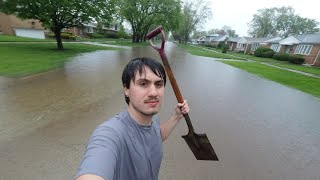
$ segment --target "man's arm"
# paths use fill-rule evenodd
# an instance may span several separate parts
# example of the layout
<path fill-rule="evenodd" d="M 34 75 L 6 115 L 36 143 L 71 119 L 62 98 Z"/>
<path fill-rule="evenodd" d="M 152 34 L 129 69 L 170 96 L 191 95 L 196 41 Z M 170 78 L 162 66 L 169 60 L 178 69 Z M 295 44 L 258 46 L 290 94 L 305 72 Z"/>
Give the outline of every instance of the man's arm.
<path fill-rule="evenodd" d="M 183 114 L 185 114 L 189 112 L 189 108 L 188 104 L 186 100 L 185 99 L 183 103 L 179 103 L 176 105 L 174 114 L 169 117 L 169 119 L 160 125 L 162 141 L 165 141 L 171 133 L 177 124 L 183 116 Z"/>
<path fill-rule="evenodd" d="M 105 180 L 105 179 L 99 176 L 91 174 L 84 174 L 86 175 L 82 175 L 75 179 L 76 180 Z"/>

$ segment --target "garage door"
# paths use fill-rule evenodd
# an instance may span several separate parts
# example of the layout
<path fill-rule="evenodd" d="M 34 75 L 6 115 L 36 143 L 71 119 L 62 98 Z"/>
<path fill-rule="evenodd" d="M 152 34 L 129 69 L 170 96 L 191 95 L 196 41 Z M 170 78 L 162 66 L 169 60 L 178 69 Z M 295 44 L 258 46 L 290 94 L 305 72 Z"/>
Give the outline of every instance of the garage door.
<path fill-rule="evenodd" d="M 15 32 L 16 36 L 27 37 L 41 39 L 45 39 L 44 31 L 43 30 L 29 29 L 17 29 L 19 28 L 15 29 Z"/>

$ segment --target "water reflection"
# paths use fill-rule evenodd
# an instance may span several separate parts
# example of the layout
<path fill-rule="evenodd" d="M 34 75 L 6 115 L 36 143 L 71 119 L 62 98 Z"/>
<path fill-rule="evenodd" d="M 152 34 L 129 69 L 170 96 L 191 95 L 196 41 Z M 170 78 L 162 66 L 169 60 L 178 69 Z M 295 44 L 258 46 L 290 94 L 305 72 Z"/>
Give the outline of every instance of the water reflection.
<path fill-rule="evenodd" d="M 172 43 L 167 43 L 166 52 L 172 68 L 183 95 L 188 100 L 191 107 L 190 116 L 197 132 L 203 132 L 207 134 L 219 157 L 220 162 L 212 162 L 196 161 L 181 136 L 187 132 L 185 123 L 181 122 L 164 145 L 165 151 L 164 158 L 161 168 L 159 179 L 244 179 L 248 180 L 265 179 L 315 179 L 319 177 L 320 161 L 320 110 L 320 103 L 317 98 L 301 92 L 261 78 L 217 61 L 213 58 L 197 57 L 186 53 Z M 121 77 L 122 69 L 129 60 L 137 57 L 146 56 L 152 57 L 160 61 L 159 54 L 150 47 L 143 47 L 117 51 L 100 51 L 83 54 L 66 63 L 64 68 L 46 74 L 20 79 L 0 78 L 0 177 L 5 179 L 25 177 L 25 179 L 34 179 L 34 173 L 43 173 L 42 179 L 70 179 L 79 163 L 87 137 L 93 128 L 107 117 L 113 115 L 126 106 L 122 95 Z M 176 101 L 171 86 L 167 85 L 165 101 L 160 114 L 165 119 L 171 111 Z M 36 153 L 37 157 L 30 155 Z M 46 173 L 49 168 L 51 173 Z"/>

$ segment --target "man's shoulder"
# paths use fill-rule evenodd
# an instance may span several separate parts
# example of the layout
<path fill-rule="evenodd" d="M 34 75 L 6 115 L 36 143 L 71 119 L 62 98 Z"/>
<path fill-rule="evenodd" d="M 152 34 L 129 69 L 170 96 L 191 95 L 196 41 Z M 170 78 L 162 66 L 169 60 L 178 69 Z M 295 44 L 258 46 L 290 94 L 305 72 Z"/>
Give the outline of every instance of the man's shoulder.
<path fill-rule="evenodd" d="M 124 131 L 126 131 L 126 118 L 128 118 L 127 115 L 126 111 L 122 111 L 109 119 L 105 121 L 96 128 L 95 133 L 109 131 L 113 132 L 118 135 L 119 135 Z"/>

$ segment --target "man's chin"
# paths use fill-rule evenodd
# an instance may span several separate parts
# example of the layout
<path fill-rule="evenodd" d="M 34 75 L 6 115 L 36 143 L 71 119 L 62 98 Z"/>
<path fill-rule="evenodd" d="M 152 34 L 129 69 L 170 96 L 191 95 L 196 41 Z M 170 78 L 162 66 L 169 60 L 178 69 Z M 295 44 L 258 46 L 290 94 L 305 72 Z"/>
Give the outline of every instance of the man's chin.
<path fill-rule="evenodd" d="M 158 113 L 158 110 L 154 110 L 154 111 L 147 112 L 143 112 L 144 115 L 148 116 L 152 116 Z"/>

